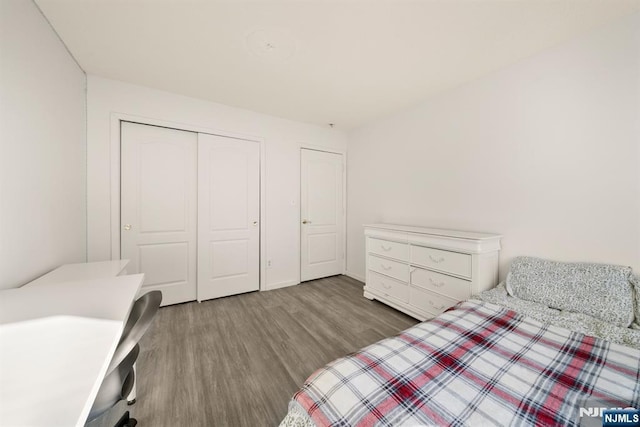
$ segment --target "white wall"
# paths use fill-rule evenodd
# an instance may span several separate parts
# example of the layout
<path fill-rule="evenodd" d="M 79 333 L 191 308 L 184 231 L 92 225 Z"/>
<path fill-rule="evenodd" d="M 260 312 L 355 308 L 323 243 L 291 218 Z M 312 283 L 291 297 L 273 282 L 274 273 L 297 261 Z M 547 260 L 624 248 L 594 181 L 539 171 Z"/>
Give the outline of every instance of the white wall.
<path fill-rule="evenodd" d="M 1 0 L 0 8 L 0 288 L 17 287 L 64 263 L 86 261 L 86 213 L 85 76 L 32 1 L 18 0 Z"/>
<path fill-rule="evenodd" d="M 282 119 L 254 112 L 88 75 L 88 98 L 88 255 L 90 261 L 111 259 L 111 240 L 110 137 L 112 112 L 171 122 L 199 128 L 205 128 L 224 133 L 241 134 L 262 139 L 266 148 L 266 216 L 261 223 L 266 229 L 266 247 L 265 260 L 271 260 L 271 267 L 266 270 L 266 281 L 267 289 L 299 283 L 299 253 L 300 145 L 305 144 L 342 150 L 346 148 L 346 136 L 343 132 L 329 128 Z"/>
<path fill-rule="evenodd" d="M 624 264 L 640 271 L 640 15 L 636 14 L 603 29 L 547 51 L 481 79 L 441 94 L 415 107 L 358 129 L 349 135 L 348 192 L 348 271 L 359 278 L 364 275 L 364 241 L 362 223 L 387 222 L 502 233 L 501 278 L 506 275 L 511 258 L 518 255 L 532 255 L 561 260 L 580 260 Z"/>

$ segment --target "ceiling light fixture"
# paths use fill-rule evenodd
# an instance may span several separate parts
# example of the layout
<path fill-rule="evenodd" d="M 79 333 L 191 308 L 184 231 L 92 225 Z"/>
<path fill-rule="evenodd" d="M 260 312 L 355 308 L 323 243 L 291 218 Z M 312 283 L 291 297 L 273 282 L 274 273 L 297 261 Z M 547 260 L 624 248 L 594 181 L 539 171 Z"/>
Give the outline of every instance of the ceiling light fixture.
<path fill-rule="evenodd" d="M 246 45 L 248 50 L 255 55 L 265 58 L 277 60 L 284 60 L 290 58 L 295 52 L 297 48 L 296 41 L 289 31 L 277 28 L 271 29 L 262 29 L 256 30 L 248 34 L 246 38 Z"/>

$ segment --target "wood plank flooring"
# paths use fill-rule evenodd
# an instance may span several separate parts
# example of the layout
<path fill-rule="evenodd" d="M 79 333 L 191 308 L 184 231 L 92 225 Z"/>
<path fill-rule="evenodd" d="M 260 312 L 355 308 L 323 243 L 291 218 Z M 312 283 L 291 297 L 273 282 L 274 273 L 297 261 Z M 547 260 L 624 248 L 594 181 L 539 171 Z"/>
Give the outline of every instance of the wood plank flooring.
<path fill-rule="evenodd" d="M 362 283 L 345 276 L 336 276 L 273 291 L 257 292 L 198 303 L 194 302 L 162 308 L 142 343 L 138 366 L 138 402 L 129 408 L 142 426 L 277 426 L 285 415 L 290 398 L 309 375 L 329 362 L 416 324 L 416 320 L 375 301 L 369 301 L 362 296 Z"/>

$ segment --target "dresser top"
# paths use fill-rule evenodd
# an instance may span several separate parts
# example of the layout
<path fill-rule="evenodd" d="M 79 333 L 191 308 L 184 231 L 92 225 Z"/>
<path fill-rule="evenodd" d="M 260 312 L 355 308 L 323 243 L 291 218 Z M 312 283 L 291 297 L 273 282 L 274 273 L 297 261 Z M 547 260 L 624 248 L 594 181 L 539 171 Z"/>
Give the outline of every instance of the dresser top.
<path fill-rule="evenodd" d="M 436 236 L 448 237 L 452 238 L 474 240 L 489 240 L 498 239 L 503 236 L 499 234 L 463 231 L 422 227 L 382 223 L 377 223 L 373 224 L 365 224 L 364 227 L 384 230 L 395 231 Z"/>

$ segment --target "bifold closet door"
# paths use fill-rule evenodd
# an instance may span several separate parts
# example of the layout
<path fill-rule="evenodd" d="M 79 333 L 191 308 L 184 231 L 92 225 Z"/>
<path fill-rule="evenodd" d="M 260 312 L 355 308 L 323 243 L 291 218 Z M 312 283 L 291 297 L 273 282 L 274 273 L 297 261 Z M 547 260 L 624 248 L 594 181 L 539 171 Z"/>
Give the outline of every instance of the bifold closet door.
<path fill-rule="evenodd" d="M 131 260 L 127 267 L 128 273 L 145 273 L 142 294 L 149 290 L 162 290 L 164 305 L 196 300 L 197 192 L 197 133 L 140 124 L 123 122 L 121 126 L 121 258 Z"/>
<path fill-rule="evenodd" d="M 205 134 L 198 134 L 198 287 L 197 296 L 199 301 L 258 290 L 259 285 L 260 175 L 260 152 L 258 143 L 244 140 Z"/>

